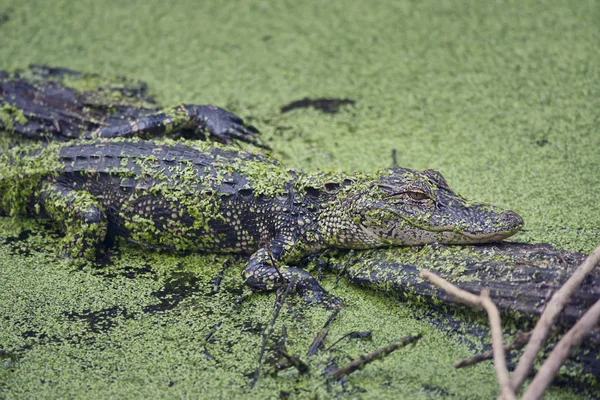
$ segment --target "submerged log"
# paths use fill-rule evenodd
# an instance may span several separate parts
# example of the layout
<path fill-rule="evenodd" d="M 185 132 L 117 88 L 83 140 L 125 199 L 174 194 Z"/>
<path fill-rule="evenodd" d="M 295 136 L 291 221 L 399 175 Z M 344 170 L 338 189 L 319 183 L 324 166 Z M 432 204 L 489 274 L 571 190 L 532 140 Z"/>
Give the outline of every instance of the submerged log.
<path fill-rule="evenodd" d="M 481 289 L 488 288 L 495 304 L 504 312 L 513 311 L 532 317 L 539 316 L 552 295 L 568 278 L 572 272 L 585 258 L 584 254 L 557 249 L 548 244 L 531 244 L 502 242 L 488 245 L 458 246 L 435 245 L 406 248 L 393 248 L 385 250 L 368 250 L 337 258 L 330 265 L 333 269 L 343 273 L 353 283 L 393 292 L 402 295 L 415 295 L 431 299 L 437 298 L 452 303 L 452 298 L 419 277 L 418 273 L 422 268 L 427 268 L 461 288 L 477 295 Z M 600 298 L 600 271 L 596 271 L 586 279 L 563 312 L 561 320 L 570 323 L 576 320 Z"/>
<path fill-rule="evenodd" d="M 464 290 L 476 294 L 487 288 L 492 299 L 506 318 L 511 319 L 516 325 L 529 329 L 541 314 L 547 302 L 586 258 L 585 254 L 557 249 L 548 244 L 533 244 L 502 242 L 493 244 L 465 246 L 431 245 L 420 247 L 380 249 L 348 252 L 338 251 L 324 257 L 329 268 L 356 284 L 373 289 L 387 292 L 402 299 L 425 302 L 432 306 L 443 305 L 447 311 L 448 304 L 465 307 L 441 290 L 419 277 L 419 271 L 426 268 Z M 600 298 L 600 269 L 596 268 L 585 280 L 562 312 L 553 342 Z M 570 374 L 589 382 L 597 381 L 600 376 L 600 327 L 596 328 L 589 333 L 582 347 L 571 359 L 576 361 L 575 368 L 570 368 Z M 485 328 L 481 331 L 482 343 L 486 343 L 487 335 Z"/>

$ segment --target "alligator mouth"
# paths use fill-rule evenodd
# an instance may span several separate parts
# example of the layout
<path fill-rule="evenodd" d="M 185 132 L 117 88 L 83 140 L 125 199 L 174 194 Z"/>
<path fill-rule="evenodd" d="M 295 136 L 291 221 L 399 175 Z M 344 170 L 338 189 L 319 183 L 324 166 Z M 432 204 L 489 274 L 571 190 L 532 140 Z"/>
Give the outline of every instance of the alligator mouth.
<path fill-rule="evenodd" d="M 507 238 L 518 232 L 522 227 L 524 223 L 523 219 L 513 211 L 507 210 L 500 214 L 497 218 L 496 222 L 497 224 L 495 229 L 491 229 L 471 232 L 467 231 L 460 232 L 461 235 L 473 242 L 482 241 L 482 242 L 499 241 Z"/>
<path fill-rule="evenodd" d="M 467 233 L 461 233 L 462 236 L 469 239 L 469 243 L 483 243 L 500 241 L 512 236 L 520 230 L 520 227 L 509 231 L 505 231 L 497 233 L 489 234 L 491 233 L 479 233 L 475 234 Z"/>
<path fill-rule="evenodd" d="M 374 237 L 378 239 L 383 238 L 384 243 L 388 243 L 406 245 L 417 245 L 429 243 L 458 244 L 470 244 L 487 243 L 501 241 L 513 235 L 521 229 L 523 225 L 523 220 L 519 215 L 511 211 L 505 211 L 495 214 L 490 223 L 483 225 L 477 226 L 469 231 L 463 226 L 439 226 L 435 227 L 427 226 L 421 226 L 413 222 L 408 222 L 413 226 L 407 227 L 405 224 L 406 219 L 397 220 L 396 223 L 392 223 L 391 229 L 383 232 L 371 232 Z"/>
<path fill-rule="evenodd" d="M 517 233 L 523 227 L 523 220 L 519 215 L 512 211 L 507 210 L 497 214 L 492 223 L 487 226 L 481 226 L 470 231 L 464 227 L 458 228 L 454 226 L 431 228 L 421 227 L 417 225 L 413 225 L 420 233 L 413 232 L 414 240 L 417 244 L 420 239 L 423 243 L 428 242 L 435 242 L 449 244 L 472 244 L 496 242 L 501 241 Z M 432 236 L 428 238 L 425 232 L 429 232 Z M 411 236 L 405 234 L 404 237 Z"/>

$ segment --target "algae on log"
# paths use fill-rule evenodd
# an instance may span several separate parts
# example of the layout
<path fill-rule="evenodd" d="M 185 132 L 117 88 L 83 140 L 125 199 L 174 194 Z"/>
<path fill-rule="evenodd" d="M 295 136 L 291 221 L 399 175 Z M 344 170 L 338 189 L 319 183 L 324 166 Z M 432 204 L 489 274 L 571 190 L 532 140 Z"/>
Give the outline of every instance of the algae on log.
<path fill-rule="evenodd" d="M 534 244 L 501 242 L 492 244 L 463 246 L 442 245 L 357 251 L 353 254 L 337 255 L 328 259 L 329 267 L 343 274 L 353 283 L 395 293 L 404 297 L 416 296 L 433 301 L 437 299 L 447 302 L 456 302 L 453 298 L 418 276 L 420 270 L 426 268 L 461 288 L 475 294 L 484 288 L 489 289 L 492 299 L 502 312 L 515 312 L 531 319 L 539 316 L 555 291 L 559 289 L 586 257 L 584 254 L 557 249 L 548 244 Z M 600 272 L 596 271 L 589 275 L 573 296 L 561 315 L 561 322 L 573 323 L 600 298 Z M 595 332 L 600 341 L 600 332 Z"/>
<path fill-rule="evenodd" d="M 323 257 L 329 268 L 344 276 L 352 282 L 369 288 L 385 291 L 404 299 L 438 305 L 445 305 L 458 302 L 440 289 L 419 277 L 419 271 L 426 268 L 461 288 L 477 295 L 482 289 L 487 288 L 492 299 L 504 316 L 503 324 L 529 329 L 541 314 L 550 298 L 566 281 L 587 256 L 583 254 L 557 249 L 547 243 L 534 244 L 501 242 L 492 244 L 464 246 L 440 245 L 430 245 L 418 247 L 379 249 L 351 252 L 337 251 Z M 584 281 L 561 313 L 557 327 L 557 333 L 563 332 L 600 298 L 600 272 L 597 268 Z M 579 351 L 572 357 L 579 366 L 573 374 L 588 382 L 597 382 L 600 372 L 600 327 L 596 327 L 588 336 Z M 488 333 L 481 331 L 482 340 Z M 438 321 L 435 325 L 444 325 Z"/>

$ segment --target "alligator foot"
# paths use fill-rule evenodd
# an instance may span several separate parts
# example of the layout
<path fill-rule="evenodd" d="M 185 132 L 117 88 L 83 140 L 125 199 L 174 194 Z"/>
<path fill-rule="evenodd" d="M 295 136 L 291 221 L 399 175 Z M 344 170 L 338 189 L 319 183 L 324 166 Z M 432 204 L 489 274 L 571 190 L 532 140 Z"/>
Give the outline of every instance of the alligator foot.
<path fill-rule="evenodd" d="M 276 268 L 269 264 L 258 265 L 250 263 L 244 272 L 246 283 L 250 288 L 259 291 L 269 291 L 284 288 L 290 281 L 292 290 L 301 295 L 307 303 L 323 304 L 327 306 L 340 306 L 342 301 L 328 294 L 321 286 L 315 278 L 306 271 L 298 268 L 283 266 Z"/>
<path fill-rule="evenodd" d="M 202 120 L 211 137 L 215 140 L 227 144 L 235 140 L 250 143 L 257 146 L 269 149 L 269 147 L 260 141 L 258 136 L 259 132 L 258 129 L 251 125 L 246 125 L 242 119 L 238 116 L 225 110 L 215 106 L 195 106 L 186 106 L 191 117 Z"/>

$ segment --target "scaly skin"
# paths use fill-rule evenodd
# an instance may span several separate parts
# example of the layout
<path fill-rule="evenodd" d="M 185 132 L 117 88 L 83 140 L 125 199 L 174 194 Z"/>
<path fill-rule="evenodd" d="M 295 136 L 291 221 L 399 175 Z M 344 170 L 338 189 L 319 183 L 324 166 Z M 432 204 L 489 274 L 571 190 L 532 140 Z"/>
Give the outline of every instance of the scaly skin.
<path fill-rule="evenodd" d="M 65 250 L 73 257 L 94 258 L 107 234 L 123 237 L 139 244 L 170 251 L 236 252 L 251 255 L 243 274 L 249 286 L 263 291 L 284 286 L 280 273 L 309 301 L 326 300 L 327 294 L 307 271 L 287 266 L 305 255 L 329 248 L 367 248 L 435 243 L 481 243 L 501 240 L 515 233 L 523 224 L 518 214 L 485 205 L 472 204 L 453 192 L 439 173 L 433 170 L 419 171 L 397 168 L 380 171 L 374 174 L 323 172 L 315 174 L 304 174 L 286 170 L 275 161 L 255 151 L 240 151 L 217 144 L 198 142 L 188 146 L 170 141 L 150 142 L 134 139 L 116 139 L 17 147 L 0 156 L 0 208 L 9 214 L 46 215 L 62 225 L 65 232 Z"/>
<path fill-rule="evenodd" d="M 241 118 L 216 106 L 206 105 L 181 105 L 164 109 L 157 107 L 153 99 L 147 96 L 145 85 L 122 78 L 109 79 L 93 74 L 86 74 L 66 69 L 31 65 L 28 70 L 16 73 L 0 72 L 0 130 L 11 132 L 18 137 L 30 139 L 61 140 L 126 137 L 154 137 L 162 135 L 179 135 L 189 138 L 204 140 L 208 138 L 224 143 L 229 143 L 236 140 L 266 147 L 260 140 L 254 127 L 245 125 Z"/>

